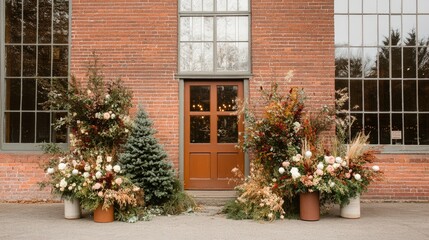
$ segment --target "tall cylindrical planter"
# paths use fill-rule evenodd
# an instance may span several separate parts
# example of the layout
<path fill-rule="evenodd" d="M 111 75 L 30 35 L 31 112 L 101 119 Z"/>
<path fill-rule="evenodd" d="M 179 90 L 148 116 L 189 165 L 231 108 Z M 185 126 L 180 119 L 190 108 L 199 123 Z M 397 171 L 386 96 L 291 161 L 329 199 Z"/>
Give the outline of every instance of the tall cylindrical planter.
<path fill-rule="evenodd" d="M 64 199 L 64 217 L 67 219 L 77 219 L 81 218 L 81 212 L 80 201 L 77 199 Z"/>
<path fill-rule="evenodd" d="M 112 206 L 106 209 L 102 209 L 102 205 L 101 205 L 94 210 L 94 221 L 100 223 L 104 223 L 113 222 L 114 220 L 114 207 Z"/>
<path fill-rule="evenodd" d="M 300 218 L 301 220 L 310 221 L 316 221 L 320 219 L 320 207 L 319 192 L 308 192 L 306 193 L 300 193 Z"/>
<path fill-rule="evenodd" d="M 344 218 L 352 218 L 350 219 L 356 218 L 360 218 L 360 196 L 358 195 L 357 197 L 350 199 L 350 200 L 349 204 L 340 207 L 340 216 Z"/>

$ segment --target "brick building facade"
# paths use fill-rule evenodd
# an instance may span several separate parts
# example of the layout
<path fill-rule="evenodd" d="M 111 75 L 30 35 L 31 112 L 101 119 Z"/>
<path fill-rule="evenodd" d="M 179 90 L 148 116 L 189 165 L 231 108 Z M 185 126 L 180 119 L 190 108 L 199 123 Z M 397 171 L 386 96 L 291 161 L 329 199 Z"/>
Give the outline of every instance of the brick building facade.
<path fill-rule="evenodd" d="M 244 94 L 252 99 L 257 97 L 260 85 L 276 80 L 285 90 L 289 86 L 303 87 L 309 97 L 307 104 L 312 108 L 333 103 L 336 77 L 335 32 L 335 12 L 340 1 L 328 0 L 257 0 L 245 1 L 250 5 L 241 9 L 239 0 L 234 11 L 219 11 L 222 1 L 218 1 L 215 10 L 200 11 L 180 5 L 181 1 L 171 0 L 117 0 L 113 1 L 87 0 L 63 1 L 69 4 L 69 72 L 81 80 L 85 78 L 87 64 L 93 52 L 97 54 L 107 80 L 121 77 L 126 86 L 133 90 L 133 105 L 142 104 L 150 115 L 158 132 L 157 136 L 177 169 L 182 180 L 187 176 L 184 169 L 190 160 L 186 160 L 184 137 L 186 126 L 184 100 L 187 96 L 187 83 L 210 82 L 238 82 L 243 83 Z M 243 19 L 248 19 L 249 39 L 235 41 L 241 44 L 249 44 L 248 59 L 250 68 L 244 71 L 208 72 L 194 74 L 181 70 L 180 57 L 187 43 L 179 32 L 184 29 L 181 24 L 182 18 L 196 18 L 200 16 L 215 18 L 220 23 L 221 18 L 236 17 Z M 429 148 L 423 144 L 414 146 L 401 145 L 392 151 L 388 149 L 393 145 L 387 144 L 387 150 L 382 150 L 377 156 L 377 162 L 385 172 L 384 182 L 375 183 L 364 197 L 368 199 L 391 200 L 429 201 Z M 37 182 L 44 179 L 45 175 L 40 165 L 44 158 L 42 154 L 34 149 L 8 150 L 7 138 L 3 136 L 0 157 L 0 201 L 32 200 L 52 199 L 48 190 L 39 190 Z M 2 115 L 9 110 L 3 102 L 7 76 L 7 50 L 10 45 L 3 34 L 7 29 L 3 23 L 13 2 L 21 1 L 2 0 L 2 32 L 1 65 Z M 192 40 L 194 43 L 217 44 L 223 40 L 219 37 L 214 40 Z M 289 70 L 295 71 L 292 82 L 283 81 Z M 208 0 L 200 1 L 188 1 L 197 9 L 198 3 L 207 4 Z M 1 132 L 4 136 L 7 132 L 4 117 Z M 350 6 L 356 1 L 350 0 Z M 420 127 L 421 131 L 428 128 Z"/>

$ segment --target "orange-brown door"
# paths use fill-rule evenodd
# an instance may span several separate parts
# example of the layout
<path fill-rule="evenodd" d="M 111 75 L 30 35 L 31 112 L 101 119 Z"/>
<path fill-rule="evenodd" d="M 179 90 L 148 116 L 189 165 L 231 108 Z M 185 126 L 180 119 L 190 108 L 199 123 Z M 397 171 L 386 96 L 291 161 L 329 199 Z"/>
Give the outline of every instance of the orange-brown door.
<path fill-rule="evenodd" d="M 231 170 L 235 167 L 239 167 L 243 172 L 244 160 L 244 154 L 236 148 L 239 137 L 238 133 L 243 131 L 243 125 L 241 121 L 239 123 L 236 113 L 237 107 L 236 98 L 243 99 L 243 86 L 242 82 L 228 82 L 185 82 L 185 152 L 184 163 L 185 189 L 213 190 L 232 189 L 235 185 L 229 180 L 233 177 Z"/>

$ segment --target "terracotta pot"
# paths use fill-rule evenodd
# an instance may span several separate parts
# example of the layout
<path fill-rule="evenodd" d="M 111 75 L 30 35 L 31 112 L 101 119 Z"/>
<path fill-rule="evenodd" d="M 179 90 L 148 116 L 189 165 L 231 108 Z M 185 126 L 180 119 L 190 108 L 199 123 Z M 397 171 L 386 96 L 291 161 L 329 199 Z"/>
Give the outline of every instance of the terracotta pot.
<path fill-rule="evenodd" d="M 320 215 L 319 192 L 309 192 L 305 193 L 301 193 L 300 196 L 300 218 L 301 220 L 310 221 L 316 221 L 320 219 Z"/>
<path fill-rule="evenodd" d="M 351 219 L 360 218 L 360 196 L 357 196 L 357 197 L 350 199 L 350 200 L 349 204 L 340 207 L 340 216 L 344 218 L 349 218 Z"/>
<path fill-rule="evenodd" d="M 114 207 L 112 206 L 106 209 L 102 209 L 102 205 L 98 207 L 94 211 L 94 222 L 103 223 L 113 222 L 114 220 Z"/>
<path fill-rule="evenodd" d="M 81 218 L 81 212 L 80 201 L 77 199 L 64 199 L 64 217 L 67 219 L 77 219 Z"/>

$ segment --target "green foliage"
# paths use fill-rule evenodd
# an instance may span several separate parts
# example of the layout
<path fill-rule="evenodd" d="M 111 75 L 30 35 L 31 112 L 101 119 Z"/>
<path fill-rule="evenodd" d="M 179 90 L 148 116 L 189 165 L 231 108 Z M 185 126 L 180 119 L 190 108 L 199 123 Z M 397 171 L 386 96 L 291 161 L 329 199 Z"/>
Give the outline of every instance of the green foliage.
<path fill-rule="evenodd" d="M 184 191 L 183 191 L 181 183 L 177 178 L 175 178 L 174 185 L 174 190 L 171 196 L 167 202 L 163 204 L 162 208 L 164 214 L 172 215 L 176 215 L 185 212 L 191 212 L 195 209 L 197 205 L 194 199 L 188 194 Z"/>
<path fill-rule="evenodd" d="M 156 132 L 152 127 L 152 123 L 145 111 L 140 106 L 134 122 L 132 130 L 127 142 L 124 146 L 124 152 L 120 157 L 120 162 L 125 173 L 136 185 L 144 189 L 145 193 L 145 201 L 148 206 L 153 205 L 161 205 L 170 199 L 171 195 L 173 194 L 175 177 L 171 163 L 167 160 L 167 154 L 154 136 Z"/>

